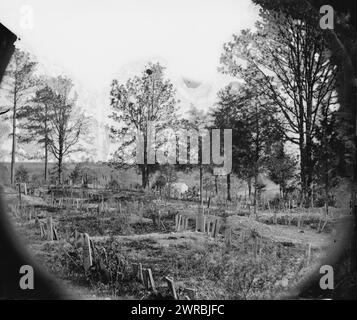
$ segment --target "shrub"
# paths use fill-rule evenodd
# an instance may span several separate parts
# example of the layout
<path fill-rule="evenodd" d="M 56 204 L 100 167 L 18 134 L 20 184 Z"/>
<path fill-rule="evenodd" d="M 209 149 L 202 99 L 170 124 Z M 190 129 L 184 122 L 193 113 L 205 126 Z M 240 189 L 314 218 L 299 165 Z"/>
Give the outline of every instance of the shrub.
<path fill-rule="evenodd" d="M 29 174 L 27 169 L 22 165 L 20 165 L 17 169 L 15 173 L 15 182 L 18 183 L 28 183 L 29 181 Z"/>

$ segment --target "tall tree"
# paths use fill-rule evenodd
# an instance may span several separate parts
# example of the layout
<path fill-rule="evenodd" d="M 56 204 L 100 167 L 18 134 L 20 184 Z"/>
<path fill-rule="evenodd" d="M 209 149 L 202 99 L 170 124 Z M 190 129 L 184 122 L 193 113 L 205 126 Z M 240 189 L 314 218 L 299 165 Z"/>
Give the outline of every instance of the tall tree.
<path fill-rule="evenodd" d="M 28 143 L 34 141 L 35 141 L 39 144 L 43 144 L 44 148 L 44 159 L 45 163 L 44 172 L 44 176 L 46 183 L 48 178 L 48 162 L 50 139 L 49 140 L 50 130 L 50 122 L 51 118 L 54 114 L 55 102 L 59 101 L 54 92 L 48 85 L 45 85 L 36 91 L 34 96 L 27 105 L 22 108 L 18 115 L 20 122 L 20 127 L 22 132 L 19 138 L 20 142 Z"/>
<path fill-rule="evenodd" d="M 56 94 L 52 98 L 52 91 L 45 91 L 50 95 L 52 100 L 51 117 L 49 117 L 48 130 L 47 132 L 48 136 L 47 144 L 48 143 L 49 150 L 57 161 L 57 178 L 60 185 L 63 181 L 63 163 L 66 157 L 75 152 L 83 151 L 83 149 L 79 144 L 80 138 L 87 132 L 88 126 L 88 117 L 85 116 L 76 105 L 77 95 L 73 90 L 73 84 L 71 80 L 65 77 L 60 76 L 49 80 L 49 85 Z"/>
<path fill-rule="evenodd" d="M 203 198 L 203 177 L 204 169 L 208 169 L 210 165 L 204 165 L 202 159 L 202 138 L 205 132 L 203 130 L 207 129 L 210 125 L 209 114 L 202 110 L 200 110 L 192 104 L 191 104 L 189 109 L 187 113 L 188 113 L 188 118 L 186 124 L 186 129 L 188 130 L 192 129 L 197 131 L 199 134 L 199 139 L 201 139 L 198 144 L 198 149 L 197 147 L 198 156 L 199 176 L 199 180 L 200 200 L 202 204 Z M 191 146 L 190 147 L 191 152 L 195 152 Z M 196 167 L 197 165 L 192 166 Z"/>
<path fill-rule="evenodd" d="M 337 115 L 332 108 L 324 108 L 319 116 L 320 116 L 322 125 L 318 128 L 316 136 L 316 142 L 313 151 L 313 156 L 315 171 L 314 179 L 317 185 L 321 187 L 325 203 L 326 213 L 328 213 L 328 207 L 331 194 L 330 193 L 331 189 L 338 183 L 340 177 L 345 175 L 345 171 L 343 167 L 346 160 L 342 161 L 341 156 L 346 154 L 345 145 L 343 141 L 346 137 L 342 138 L 339 126 L 341 122 L 337 120 Z"/>
<path fill-rule="evenodd" d="M 111 126 L 111 137 L 120 144 L 113 155 L 112 164 L 118 167 L 126 167 L 137 166 L 141 172 L 142 178 L 142 187 L 145 189 L 149 182 L 149 176 L 150 172 L 156 170 L 157 166 L 156 159 L 153 161 L 149 161 L 148 148 L 152 153 L 163 143 L 165 142 L 164 133 L 166 129 L 173 129 L 176 125 L 176 106 L 175 91 L 173 85 L 169 80 L 164 78 L 164 67 L 159 64 L 153 64 L 149 63 L 145 68 L 141 75 L 132 77 L 124 84 L 120 84 L 117 80 L 113 80 L 111 87 L 111 106 L 113 111 L 110 117 L 116 123 Z M 142 136 L 143 161 L 136 161 L 138 147 L 141 143 L 138 139 L 139 131 Z M 155 129 L 155 141 L 151 141 L 151 130 Z"/>
<path fill-rule="evenodd" d="M 249 134 L 246 129 L 244 122 L 244 117 L 241 113 L 244 111 L 239 106 L 249 100 L 248 92 L 238 94 L 232 84 L 230 84 L 220 91 L 218 93 L 218 101 L 214 109 L 211 110 L 211 115 L 213 119 L 213 126 L 216 128 L 233 128 L 232 137 L 232 156 L 234 160 L 232 166 L 232 172 L 237 174 L 241 178 L 248 182 L 249 198 L 251 195 L 251 182 L 252 172 L 250 154 L 247 150 L 249 148 L 248 139 Z M 230 190 L 230 173 L 227 177 L 227 200 L 231 199 Z M 217 176 L 215 180 L 217 190 Z"/>
<path fill-rule="evenodd" d="M 12 138 L 11 167 L 10 180 L 12 185 L 14 182 L 16 154 L 17 132 L 17 125 L 18 113 L 27 101 L 36 82 L 33 75 L 37 63 L 31 58 L 30 54 L 19 49 L 16 48 L 8 67 L 5 72 L 6 80 L 5 86 L 7 87 L 9 104 L 9 107 L 12 112 L 12 132 L 11 134 Z"/>
<path fill-rule="evenodd" d="M 311 188 L 313 176 L 312 149 L 317 128 L 319 124 L 317 115 L 321 108 L 325 108 L 327 99 L 330 104 L 336 103 L 335 95 L 331 97 L 331 93 L 334 89 L 336 77 L 336 65 L 330 60 L 327 42 L 315 12 L 295 1 L 289 1 L 290 10 L 280 10 L 278 6 L 271 8 L 261 8 L 260 13 L 260 20 L 256 24 L 256 31 L 243 30 L 240 35 L 234 35 L 233 40 L 225 44 L 223 54 L 221 59 L 223 71 L 242 78 L 258 91 L 260 95 L 265 97 L 271 101 L 279 108 L 285 123 L 283 133 L 286 139 L 298 146 L 300 154 L 300 171 L 302 195 L 308 204 L 308 199 L 311 195 Z"/>
<path fill-rule="evenodd" d="M 215 119 L 215 125 L 219 127 L 231 127 L 233 130 L 232 153 L 234 166 L 233 171 L 237 173 L 239 177 L 244 177 L 250 182 L 252 177 L 254 180 L 254 211 L 256 214 L 259 184 L 259 175 L 266 166 L 267 156 L 269 152 L 271 145 L 282 138 L 281 129 L 281 124 L 277 116 L 277 110 L 270 102 L 263 99 L 255 92 L 255 89 L 247 86 L 242 86 L 237 90 L 232 90 L 232 86 L 228 86 L 219 93 L 218 109 L 213 112 Z"/>

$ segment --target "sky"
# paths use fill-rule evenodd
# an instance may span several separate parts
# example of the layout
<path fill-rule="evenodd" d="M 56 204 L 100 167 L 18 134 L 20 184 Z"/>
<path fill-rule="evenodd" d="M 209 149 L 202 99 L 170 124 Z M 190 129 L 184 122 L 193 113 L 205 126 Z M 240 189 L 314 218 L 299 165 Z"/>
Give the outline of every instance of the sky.
<path fill-rule="evenodd" d="M 100 90 L 108 86 L 113 77 L 123 65 L 144 59 L 162 60 L 176 73 L 193 80 L 202 81 L 216 77 L 223 43 L 230 40 L 233 34 L 244 28 L 252 27 L 258 16 L 258 9 L 248 0 L 94 0 L 30 0 L 26 1 L 14 0 L 1 0 L 0 5 L 0 21 L 20 36 L 22 45 L 48 64 L 62 68 L 64 72 L 89 89 L 95 88 Z"/>
<path fill-rule="evenodd" d="M 97 121 L 95 148 L 100 159 L 107 159 L 109 151 L 106 127 L 108 123 L 110 82 L 115 78 L 123 81 L 141 71 L 146 62 L 159 62 L 167 68 L 165 75 L 175 84 L 182 111 L 191 104 L 208 110 L 213 104 L 219 89 L 224 87 L 232 79 L 221 74 L 217 70 L 224 43 L 231 40 L 233 34 L 243 29 L 253 27 L 258 17 L 258 8 L 249 0 L 26 0 L 0 0 L 0 22 L 21 38 L 17 45 L 32 53 L 40 63 L 39 72 L 52 76 L 63 74 L 71 78 L 79 95 L 78 105 Z M 194 80 L 202 84 L 197 90 L 189 89 L 183 85 L 183 79 Z M 11 143 L 9 138 L 4 144 L 10 151 Z"/>

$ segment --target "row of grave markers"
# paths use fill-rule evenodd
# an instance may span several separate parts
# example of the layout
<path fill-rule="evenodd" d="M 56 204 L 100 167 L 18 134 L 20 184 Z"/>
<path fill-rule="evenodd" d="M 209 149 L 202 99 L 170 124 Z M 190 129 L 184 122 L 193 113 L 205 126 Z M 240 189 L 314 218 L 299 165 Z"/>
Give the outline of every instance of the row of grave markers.
<path fill-rule="evenodd" d="M 142 263 L 133 264 L 133 267 L 135 278 L 143 284 L 147 290 L 151 290 L 153 293 L 157 293 L 157 290 L 151 268 L 143 268 Z M 92 241 L 87 233 L 76 233 L 76 239 L 82 239 L 83 243 L 83 266 L 86 273 L 93 265 L 93 250 L 94 246 Z M 170 292 L 174 299 L 178 299 L 178 297 L 173 279 L 169 277 L 164 277 Z M 186 299 L 194 299 L 195 291 L 192 289 L 184 288 L 184 290 L 187 294 Z"/>
<path fill-rule="evenodd" d="M 209 217 L 202 214 L 198 213 L 196 217 L 196 224 L 195 231 L 197 232 L 201 232 L 206 233 L 211 236 L 211 237 L 216 238 L 219 233 L 220 228 L 222 223 L 222 219 L 219 217 Z M 175 231 L 178 232 L 187 231 L 188 227 L 188 223 L 190 219 L 189 217 L 180 214 L 176 214 L 175 219 Z"/>

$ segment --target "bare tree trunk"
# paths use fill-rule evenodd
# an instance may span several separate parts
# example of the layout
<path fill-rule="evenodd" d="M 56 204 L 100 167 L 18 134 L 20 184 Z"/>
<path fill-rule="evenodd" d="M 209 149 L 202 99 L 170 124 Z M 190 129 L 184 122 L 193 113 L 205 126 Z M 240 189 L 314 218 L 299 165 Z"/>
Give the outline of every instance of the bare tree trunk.
<path fill-rule="evenodd" d="M 62 155 L 60 155 L 58 161 L 58 181 L 61 186 L 62 183 L 62 160 L 63 162 L 62 157 Z"/>
<path fill-rule="evenodd" d="M 45 104 L 45 164 L 44 175 L 45 183 L 47 183 L 48 177 L 48 128 L 47 119 L 48 113 L 47 104 Z"/>
<path fill-rule="evenodd" d="M 200 166 L 200 200 L 201 204 L 203 200 L 203 169 L 201 164 Z"/>
<path fill-rule="evenodd" d="M 215 175 L 215 193 L 217 197 L 218 191 L 218 175 Z"/>
<path fill-rule="evenodd" d="M 258 179 L 258 175 L 256 171 L 254 178 L 254 203 L 253 201 L 254 207 L 254 213 L 256 216 L 257 212 L 257 191 Z"/>
<path fill-rule="evenodd" d="M 45 162 L 44 175 L 45 183 L 47 183 L 48 179 L 48 150 L 47 141 L 46 139 L 45 146 Z"/>
<path fill-rule="evenodd" d="M 300 143 L 299 147 L 300 151 L 300 173 L 301 193 L 301 206 L 305 206 L 305 203 L 307 199 L 307 193 L 306 174 L 306 162 L 305 149 L 303 141 L 303 137 L 300 136 Z"/>
<path fill-rule="evenodd" d="M 142 188 L 145 189 L 146 187 L 146 165 L 142 165 L 141 169 L 142 181 Z"/>
<path fill-rule="evenodd" d="M 228 174 L 227 177 L 227 200 L 230 201 L 231 201 L 231 185 L 230 174 Z"/>
<path fill-rule="evenodd" d="M 144 165 L 146 166 L 146 170 L 145 183 L 145 187 L 148 188 L 149 188 L 149 169 L 148 165 Z"/>
<path fill-rule="evenodd" d="M 16 119 L 17 115 L 16 94 L 16 90 L 15 88 L 13 107 L 12 135 L 12 143 L 11 162 L 11 178 L 10 180 L 12 186 L 14 184 L 15 168 L 15 160 L 16 148 Z"/>

